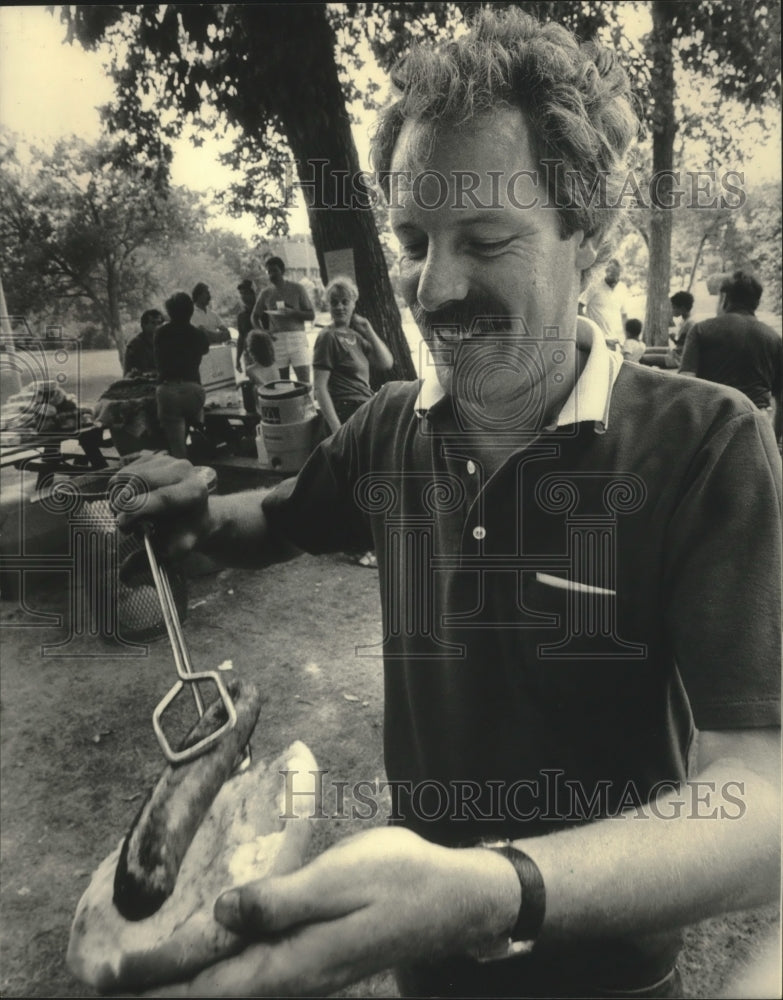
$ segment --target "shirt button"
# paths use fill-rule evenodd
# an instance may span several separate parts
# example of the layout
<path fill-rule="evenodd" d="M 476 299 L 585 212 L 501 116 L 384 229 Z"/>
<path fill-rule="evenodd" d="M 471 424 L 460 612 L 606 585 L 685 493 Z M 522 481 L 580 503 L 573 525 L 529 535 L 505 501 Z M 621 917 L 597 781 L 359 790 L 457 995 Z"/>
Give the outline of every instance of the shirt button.
<path fill-rule="evenodd" d="M 467 465 L 467 471 L 470 475 L 474 475 L 476 471 L 476 465 L 472 460 L 468 460 Z"/>
<path fill-rule="evenodd" d="M 472 532 L 474 539 L 479 540 L 483 540 L 486 536 L 486 529 L 482 526 L 475 526 Z"/>

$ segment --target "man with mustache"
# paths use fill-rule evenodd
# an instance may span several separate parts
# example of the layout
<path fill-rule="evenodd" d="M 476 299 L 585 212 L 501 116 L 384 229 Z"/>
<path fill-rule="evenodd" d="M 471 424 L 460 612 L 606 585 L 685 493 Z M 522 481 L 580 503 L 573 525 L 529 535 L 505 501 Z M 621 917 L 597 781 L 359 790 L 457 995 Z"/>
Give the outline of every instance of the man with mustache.
<path fill-rule="evenodd" d="M 390 383 L 316 450 L 300 474 L 269 493 L 210 498 L 188 465 L 153 456 L 129 466 L 152 490 L 141 512 L 121 517 L 126 529 L 140 516 L 158 518 L 171 553 L 196 546 L 235 565 L 261 566 L 306 552 L 376 548 L 384 619 L 385 761 L 393 799 L 392 825 L 340 842 L 294 875 L 258 881 L 216 900 L 216 917 L 247 938 L 247 949 L 179 987 L 187 995 L 326 995 L 370 973 L 394 966 L 403 996 L 677 996 L 680 927 L 727 910 L 757 905 L 777 894 L 777 814 L 779 461 L 768 423 L 736 394 L 625 364 L 576 308 L 591 270 L 609 257 L 611 212 L 589 195 L 596 177 L 605 178 L 607 200 L 622 182 L 623 156 L 636 131 L 627 80 L 610 55 L 519 12 L 484 9 L 468 33 L 439 50 L 417 49 L 394 72 L 400 96 L 383 115 L 375 142 L 375 165 L 386 175 L 404 293 L 429 348 L 421 383 Z"/>

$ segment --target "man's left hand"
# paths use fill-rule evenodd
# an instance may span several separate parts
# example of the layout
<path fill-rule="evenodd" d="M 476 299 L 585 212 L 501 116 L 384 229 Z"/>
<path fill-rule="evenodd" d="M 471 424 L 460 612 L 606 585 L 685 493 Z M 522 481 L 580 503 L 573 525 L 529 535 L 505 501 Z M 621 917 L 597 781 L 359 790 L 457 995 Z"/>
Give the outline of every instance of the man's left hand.
<path fill-rule="evenodd" d="M 260 880 L 223 894 L 215 903 L 215 915 L 220 922 L 248 939 L 243 953 L 204 969 L 194 980 L 154 991 L 154 996 L 275 996 L 328 995 L 350 983 L 390 967 L 425 958 L 470 953 L 497 941 L 515 922 L 520 902 L 520 888 L 513 866 L 501 856 L 485 849 L 452 849 L 433 845 L 403 828 L 379 828 L 342 841 L 294 874 Z"/>

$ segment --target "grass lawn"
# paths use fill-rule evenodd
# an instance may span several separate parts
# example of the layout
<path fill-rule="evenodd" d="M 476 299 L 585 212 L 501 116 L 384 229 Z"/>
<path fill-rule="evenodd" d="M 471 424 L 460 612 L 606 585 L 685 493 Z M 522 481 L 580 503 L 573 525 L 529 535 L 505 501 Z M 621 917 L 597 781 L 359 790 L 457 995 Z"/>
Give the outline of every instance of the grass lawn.
<path fill-rule="evenodd" d="M 54 351 L 16 351 L 17 368 L 21 371 L 21 380 L 24 385 L 32 381 L 57 381 L 64 391 L 76 395 L 80 406 L 93 406 L 103 391 L 114 381 L 122 377 L 122 368 L 117 350 L 85 351 L 75 341 L 64 341 L 63 349 Z"/>

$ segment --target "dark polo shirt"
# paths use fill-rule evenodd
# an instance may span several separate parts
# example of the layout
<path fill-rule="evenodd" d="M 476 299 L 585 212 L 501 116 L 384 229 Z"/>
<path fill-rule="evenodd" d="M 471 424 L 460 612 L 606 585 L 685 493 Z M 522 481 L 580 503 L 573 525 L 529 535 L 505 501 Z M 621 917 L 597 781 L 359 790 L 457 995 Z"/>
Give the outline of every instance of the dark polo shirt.
<path fill-rule="evenodd" d="M 686 777 L 694 727 L 713 729 L 775 725 L 779 720 L 780 592 L 780 461 L 768 421 L 738 392 L 624 363 L 614 385 L 607 427 L 589 421 L 563 426 L 519 442 L 514 455 L 486 482 L 474 444 L 449 400 L 441 400 L 423 418 L 416 414 L 417 383 L 389 383 L 315 452 L 297 478 L 281 484 L 262 503 L 271 526 L 307 552 L 377 549 L 384 630 L 383 648 L 359 647 L 358 654 L 385 658 L 385 763 L 396 809 L 393 818 L 432 840 L 456 847 L 487 837 L 527 837 L 609 815 L 648 800 Z M 497 996 L 504 982 L 550 982 L 568 968 L 581 984 L 627 987 L 651 982 L 671 967 L 679 947 L 678 933 L 606 942 L 549 958 L 538 950 L 511 963 L 461 964 L 460 979 Z"/>
<path fill-rule="evenodd" d="M 729 312 L 694 324 L 688 333 L 682 355 L 680 370 L 694 373 L 700 378 L 736 388 L 743 392 L 759 407 L 766 408 L 771 405 L 771 397 L 780 398 L 783 363 L 783 340 L 773 329 L 760 321 L 750 312 Z"/>

